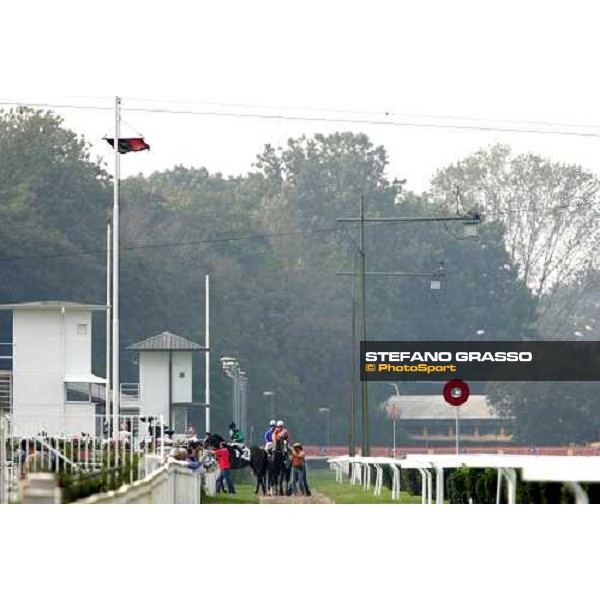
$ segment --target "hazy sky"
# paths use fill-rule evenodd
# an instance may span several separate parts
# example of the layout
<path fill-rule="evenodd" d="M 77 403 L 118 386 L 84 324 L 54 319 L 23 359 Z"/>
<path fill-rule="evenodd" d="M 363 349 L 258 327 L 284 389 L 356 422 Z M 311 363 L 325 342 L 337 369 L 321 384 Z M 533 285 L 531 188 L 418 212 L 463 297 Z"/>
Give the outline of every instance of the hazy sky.
<path fill-rule="evenodd" d="M 598 60 L 599 56 L 598 13 L 591 2 L 488 2 L 274 1 L 164 2 L 139 1 L 55 2 L 3 3 L 0 48 L 2 58 L 1 101 L 38 101 L 111 107 L 115 93 L 124 97 L 124 119 L 134 130 L 123 127 L 123 133 L 141 131 L 152 146 L 151 152 L 128 156 L 123 162 L 123 175 L 172 167 L 180 163 L 230 174 L 246 173 L 265 143 L 282 144 L 291 136 L 341 130 L 363 131 L 390 152 L 389 176 L 407 177 L 409 189 L 422 190 L 435 170 L 487 144 L 502 142 L 568 162 L 576 162 L 600 174 L 600 138 L 592 138 L 367 125 L 128 112 L 133 106 L 223 112 L 255 112 L 309 117 L 330 116 L 384 120 L 386 112 L 599 125 L 586 131 L 600 134 Z M 61 110 L 69 125 L 93 141 L 114 130 L 111 111 Z M 394 121 L 457 123 L 396 115 Z M 291 112 L 280 109 L 232 107 L 228 104 L 302 108 Z M 94 151 L 108 157 L 109 149 L 99 140 Z M 515 127 L 512 123 L 473 122 L 469 124 Z M 315 110 L 366 112 L 371 115 Z"/>

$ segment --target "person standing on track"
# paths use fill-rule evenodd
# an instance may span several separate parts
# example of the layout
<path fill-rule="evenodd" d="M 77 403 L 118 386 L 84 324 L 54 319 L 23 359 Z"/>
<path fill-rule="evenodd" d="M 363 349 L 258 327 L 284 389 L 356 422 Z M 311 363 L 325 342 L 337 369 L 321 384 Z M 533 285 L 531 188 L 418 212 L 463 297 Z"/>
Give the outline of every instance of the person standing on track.
<path fill-rule="evenodd" d="M 301 443 L 295 443 L 292 448 L 292 472 L 293 492 L 295 495 L 297 483 L 299 486 L 300 492 L 305 495 L 310 496 L 311 494 L 307 481 L 306 472 L 306 458 Z"/>
<path fill-rule="evenodd" d="M 227 481 L 228 494 L 235 494 L 235 490 L 233 482 L 231 479 L 230 466 L 230 458 L 228 449 L 225 442 L 221 442 L 220 447 L 218 450 L 213 451 L 217 459 L 220 471 L 216 484 L 216 491 L 217 495 L 223 488 L 224 491 L 224 485 L 223 481 Z"/>

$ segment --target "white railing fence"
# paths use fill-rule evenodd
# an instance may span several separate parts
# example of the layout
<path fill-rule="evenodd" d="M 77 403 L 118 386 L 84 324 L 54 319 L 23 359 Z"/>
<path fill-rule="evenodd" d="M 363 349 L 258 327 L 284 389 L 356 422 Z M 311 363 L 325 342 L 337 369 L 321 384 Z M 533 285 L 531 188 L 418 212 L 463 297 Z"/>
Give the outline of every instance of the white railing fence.
<path fill-rule="evenodd" d="M 77 502 L 82 504 L 201 504 L 202 475 L 176 463 L 170 463 L 158 469 L 143 479 L 122 487 L 118 490 L 94 495 Z"/>
<path fill-rule="evenodd" d="M 341 456 L 328 459 L 330 466 L 336 473 L 336 480 L 343 484 L 345 475 L 351 485 L 360 485 L 366 490 L 371 489 L 371 473 L 375 471 L 374 495 L 380 496 L 383 488 L 383 466 L 391 469 L 391 494 L 392 500 L 400 499 L 401 470 L 415 470 L 420 474 L 422 504 L 434 504 L 434 485 L 433 478 L 435 474 L 435 504 L 444 504 L 445 497 L 444 470 L 465 467 L 483 469 L 495 469 L 497 473 L 497 492 L 496 503 L 500 503 L 502 484 L 506 482 L 507 501 L 510 505 L 516 503 L 517 491 L 517 470 L 521 471 L 522 481 L 561 482 L 571 491 L 577 503 L 587 503 L 589 499 L 584 489 L 580 484 L 584 482 L 600 482 L 600 456 L 548 456 L 499 454 L 437 455 L 408 455 L 404 458 L 364 457 Z"/>
<path fill-rule="evenodd" d="M 52 427 L 48 427 L 48 423 L 40 420 L 36 421 L 0 415 L 0 504 L 18 502 L 19 483 L 29 474 L 42 472 L 51 473 L 58 477 L 64 472 L 78 478 L 108 473 L 130 483 L 143 478 L 152 470 L 163 464 L 173 442 L 167 437 L 163 417 L 132 416 L 122 415 L 117 423 L 108 423 L 103 415 L 96 415 L 78 423 L 86 426 L 74 431 L 68 426 L 71 422 L 67 419 L 60 423 L 54 416 Z"/>

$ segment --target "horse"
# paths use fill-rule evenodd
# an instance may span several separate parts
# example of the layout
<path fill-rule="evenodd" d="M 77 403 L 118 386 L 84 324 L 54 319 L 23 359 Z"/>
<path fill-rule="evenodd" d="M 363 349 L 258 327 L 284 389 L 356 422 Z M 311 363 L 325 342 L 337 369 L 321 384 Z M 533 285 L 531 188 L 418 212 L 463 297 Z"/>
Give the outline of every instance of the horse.
<path fill-rule="evenodd" d="M 287 495 L 289 491 L 289 485 L 291 470 L 291 462 L 289 459 L 289 449 L 286 440 L 279 438 L 275 446 L 272 456 L 269 460 L 268 465 L 268 478 L 269 488 L 272 493 L 273 489 L 277 495 Z M 284 490 L 284 482 L 285 484 L 285 493 Z"/>
<path fill-rule="evenodd" d="M 226 442 L 224 438 L 218 434 L 211 433 L 207 433 L 205 437 L 202 442 L 204 446 L 215 449 L 219 449 L 222 442 Z"/>
<path fill-rule="evenodd" d="M 208 433 L 202 442 L 205 447 L 216 449 L 220 448 L 221 443 L 225 442 L 225 447 L 229 450 L 231 469 L 241 469 L 250 466 L 253 473 L 256 479 L 256 484 L 255 493 L 258 493 L 259 488 L 262 488 L 263 494 L 266 494 L 266 486 L 268 470 L 268 456 L 265 450 L 257 446 L 251 447 L 248 453 L 248 448 L 242 444 L 234 443 L 228 443 L 223 437 L 218 434 Z"/>
<path fill-rule="evenodd" d="M 256 479 L 256 483 L 255 494 L 257 494 L 260 486 L 265 496 L 267 492 L 266 488 L 269 459 L 266 450 L 257 446 L 253 446 L 250 450 L 251 454 L 250 462 L 250 466 Z"/>

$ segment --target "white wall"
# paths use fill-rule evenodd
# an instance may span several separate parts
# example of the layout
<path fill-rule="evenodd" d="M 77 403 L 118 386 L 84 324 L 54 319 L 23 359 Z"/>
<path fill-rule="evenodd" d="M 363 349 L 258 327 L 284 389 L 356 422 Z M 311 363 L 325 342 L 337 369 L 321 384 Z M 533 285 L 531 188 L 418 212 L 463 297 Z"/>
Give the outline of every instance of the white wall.
<path fill-rule="evenodd" d="M 12 423 L 12 431 L 14 435 L 25 436 L 34 436 L 44 431 L 50 434 L 61 434 L 77 436 L 83 433 L 94 435 L 99 427 L 95 414 L 95 405 L 88 403 L 70 403 L 64 407 L 64 411 L 50 410 L 46 407 L 39 408 L 35 411 L 14 413 Z"/>
<path fill-rule="evenodd" d="M 169 395 L 168 368 L 168 352 L 157 351 L 139 352 L 140 394 L 140 414 L 144 415 L 157 416 L 163 415 L 166 423 L 169 417 L 168 402 Z"/>
<path fill-rule="evenodd" d="M 66 348 L 66 373 L 78 375 L 91 373 L 91 350 L 92 316 L 91 311 L 72 310 L 68 309 L 65 316 Z M 78 325 L 84 325 L 86 332 L 83 334 L 78 332 Z"/>
<path fill-rule="evenodd" d="M 74 433 L 83 431 L 95 409 L 93 405 L 66 406 L 64 378 L 65 374 L 86 375 L 91 373 L 91 338 L 92 316 L 90 310 L 75 310 L 66 308 L 64 315 L 59 307 L 52 309 L 13 309 L 13 416 L 15 429 L 28 430 L 32 428 L 38 430 L 42 426 L 51 433 Z M 85 335 L 78 333 L 77 324 L 87 325 Z"/>
<path fill-rule="evenodd" d="M 172 360 L 172 380 L 173 402 L 178 403 L 183 402 L 192 403 L 192 352 L 174 352 Z M 182 378 L 180 374 L 184 375 Z"/>
<path fill-rule="evenodd" d="M 37 415 L 43 416 L 61 413 L 63 401 L 64 355 L 65 347 L 61 331 L 62 318 L 60 310 L 21 310 L 15 309 L 13 313 L 13 341 L 14 345 L 13 374 L 14 379 L 13 390 L 13 408 L 15 413 L 33 418 Z"/>
<path fill-rule="evenodd" d="M 139 355 L 140 389 L 140 398 L 141 414 L 155 416 L 163 415 L 166 423 L 169 419 L 169 351 L 141 351 Z M 172 352 L 172 403 L 192 403 L 192 352 Z"/>

